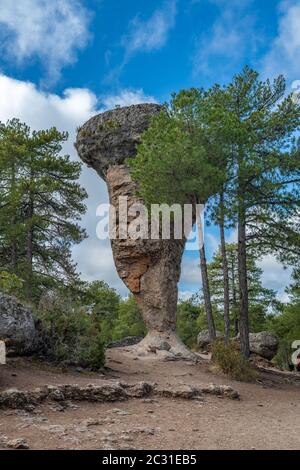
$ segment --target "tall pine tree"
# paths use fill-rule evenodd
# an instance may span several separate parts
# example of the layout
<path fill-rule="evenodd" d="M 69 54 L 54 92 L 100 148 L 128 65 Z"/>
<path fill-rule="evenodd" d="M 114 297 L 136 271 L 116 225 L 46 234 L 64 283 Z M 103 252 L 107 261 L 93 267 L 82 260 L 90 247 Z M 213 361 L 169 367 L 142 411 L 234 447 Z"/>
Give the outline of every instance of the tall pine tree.
<path fill-rule="evenodd" d="M 0 146 L 0 169 L 2 185 L 0 195 L 1 238 L 2 242 L 1 253 L 1 268 L 13 272 L 25 280 L 27 298 L 35 297 L 42 288 L 54 286 L 62 282 L 67 283 L 76 277 L 76 268 L 71 258 L 71 245 L 80 242 L 85 236 L 85 232 L 79 225 L 80 216 L 85 212 L 84 200 L 87 194 L 79 185 L 78 180 L 81 170 L 81 164 L 71 161 L 69 156 L 61 155 L 62 145 L 68 138 L 67 133 L 62 133 L 54 128 L 47 130 L 30 132 L 29 128 L 17 120 L 13 120 L 1 125 Z M 4 225 L 9 219 L 11 224 Z"/>

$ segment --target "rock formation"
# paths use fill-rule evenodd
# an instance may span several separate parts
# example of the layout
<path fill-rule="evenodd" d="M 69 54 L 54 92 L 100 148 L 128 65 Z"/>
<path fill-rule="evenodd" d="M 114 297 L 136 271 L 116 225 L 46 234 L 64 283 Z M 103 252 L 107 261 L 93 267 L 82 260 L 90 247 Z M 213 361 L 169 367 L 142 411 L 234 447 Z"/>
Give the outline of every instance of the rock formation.
<path fill-rule="evenodd" d="M 198 334 L 197 339 L 197 344 L 199 351 L 200 351 L 204 353 L 210 352 L 211 348 L 210 338 L 209 331 L 207 330 L 203 330 Z M 219 339 L 224 339 L 224 335 L 220 331 L 216 331 L 216 337 Z"/>
<path fill-rule="evenodd" d="M 257 355 L 261 357 L 270 361 L 274 358 L 277 353 L 279 344 L 278 338 L 273 333 L 269 332 L 261 332 L 257 333 L 249 333 L 250 353 Z M 209 352 L 211 349 L 209 334 L 208 330 L 204 330 L 199 333 L 197 340 L 198 349 L 202 352 Z M 220 331 L 216 332 L 218 338 L 223 339 L 224 335 Z M 239 344 L 239 336 L 232 339 Z"/>
<path fill-rule="evenodd" d="M 256 354 L 268 360 L 272 360 L 277 353 L 279 345 L 279 341 L 276 335 L 275 335 L 270 332 L 260 332 L 258 333 L 250 333 L 249 337 L 250 345 L 250 351 L 252 354 Z"/>
<path fill-rule="evenodd" d="M 12 350 L 16 353 L 21 354 L 27 354 L 33 351 L 35 343 L 36 332 L 34 319 L 31 311 L 23 306 L 16 298 L 2 293 L 0 293 L 0 339 L 5 340 L 8 350 Z"/>
<path fill-rule="evenodd" d="M 137 186 L 132 180 L 126 159 L 136 156 L 136 147 L 140 140 L 141 135 L 149 125 L 152 116 L 161 111 L 161 106 L 154 104 L 142 104 L 133 106 L 112 110 L 96 116 L 91 119 L 79 130 L 75 146 L 81 159 L 89 166 L 95 169 L 101 178 L 106 181 L 109 193 L 110 202 L 116 209 L 117 221 L 116 225 L 117 237 L 111 241 L 115 264 L 119 275 L 135 297 L 148 329 L 148 335 L 138 346 L 140 351 L 147 351 L 165 350 L 172 354 L 191 355 L 190 351 L 186 348 L 176 335 L 176 311 L 178 295 L 177 286 L 180 275 L 180 268 L 185 240 L 137 239 L 119 237 L 119 197 L 128 197 L 128 207 L 141 202 L 136 193 Z"/>
<path fill-rule="evenodd" d="M 23 409 L 31 411 L 36 407 L 45 402 L 58 402 L 64 404 L 67 409 L 71 401 L 75 401 L 79 402 L 84 401 L 95 403 L 115 402 L 148 397 L 167 397 L 194 400 L 201 398 L 205 395 L 213 395 L 234 400 L 240 399 L 239 393 L 230 386 L 224 385 L 206 384 L 195 386 L 181 384 L 179 385 L 158 386 L 147 382 L 140 382 L 132 384 L 115 382 L 116 381 L 98 385 L 92 384 L 81 386 L 76 384 L 56 385 L 58 386 L 48 385 L 30 390 L 19 390 L 15 388 L 0 391 L 0 409 Z"/>

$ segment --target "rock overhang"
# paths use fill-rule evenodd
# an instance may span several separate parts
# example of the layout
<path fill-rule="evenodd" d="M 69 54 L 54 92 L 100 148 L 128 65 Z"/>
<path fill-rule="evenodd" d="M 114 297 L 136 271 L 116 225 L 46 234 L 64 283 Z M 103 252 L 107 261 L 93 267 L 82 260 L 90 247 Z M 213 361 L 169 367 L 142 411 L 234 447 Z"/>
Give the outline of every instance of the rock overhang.
<path fill-rule="evenodd" d="M 161 105 L 152 103 L 147 103 L 118 108 L 94 116 L 79 129 L 75 146 L 80 157 L 88 166 L 94 168 L 102 178 L 106 179 L 106 175 L 107 171 L 110 166 L 123 164 L 126 158 L 135 157 L 137 150 L 137 145 L 140 141 L 142 133 L 148 128 L 152 117 L 162 111 L 163 107 Z"/>

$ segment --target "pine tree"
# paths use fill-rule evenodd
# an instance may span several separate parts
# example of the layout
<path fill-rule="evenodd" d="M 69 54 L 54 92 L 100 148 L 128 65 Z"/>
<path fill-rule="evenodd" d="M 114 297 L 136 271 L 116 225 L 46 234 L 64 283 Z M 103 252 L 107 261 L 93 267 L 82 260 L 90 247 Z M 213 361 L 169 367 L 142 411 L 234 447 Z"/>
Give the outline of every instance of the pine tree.
<path fill-rule="evenodd" d="M 1 126 L 0 146 L 1 164 L 0 171 L 3 184 L 0 195 L 1 199 L 0 207 L 2 248 L 1 253 L 1 263 L 6 270 L 11 270 L 24 279 L 27 298 L 35 297 L 41 288 L 54 286 L 62 282 L 69 283 L 76 275 L 76 268 L 71 258 L 71 245 L 80 242 L 85 236 L 85 232 L 79 225 L 80 216 L 85 212 L 84 200 L 87 194 L 79 185 L 78 180 L 81 170 L 81 164 L 71 161 L 69 156 L 61 155 L 62 145 L 68 138 L 68 134 L 59 132 L 55 128 L 31 133 L 29 128 L 17 120 L 13 120 Z M 5 225 L 10 218 L 10 224 Z"/>
<path fill-rule="evenodd" d="M 238 237 L 240 328 L 242 351 L 245 356 L 249 357 L 249 323 L 248 318 L 249 304 L 247 270 L 247 257 L 250 247 L 257 250 L 258 255 L 273 252 L 287 259 L 291 254 L 287 240 L 293 241 L 296 246 L 297 229 L 299 222 L 299 150 L 294 141 L 294 134 L 300 124 L 300 105 L 290 96 L 285 97 L 285 81 L 281 75 L 273 83 L 260 81 L 258 73 L 246 67 L 240 75 L 235 76 L 231 84 L 219 92 L 223 95 L 216 105 L 216 111 L 219 116 L 215 123 L 219 130 L 219 137 L 223 140 L 227 158 L 227 165 L 226 200 L 230 202 L 226 207 L 226 218 L 238 227 Z"/>
<path fill-rule="evenodd" d="M 193 204 L 198 227 L 200 246 L 200 263 L 206 313 L 211 340 L 215 339 L 215 328 L 211 303 L 205 248 L 202 233 L 201 217 L 196 210 L 197 204 L 205 205 L 209 198 L 218 191 L 225 177 L 222 158 L 221 142 L 212 138 L 209 122 L 213 113 L 210 96 L 203 90 L 190 89 L 173 95 L 170 105 L 165 107 L 165 110 L 153 118 L 151 126 L 144 134 L 136 158 L 129 161 L 133 177 L 138 182 L 140 193 L 147 205 L 165 203 L 171 205 L 175 203 L 183 205 L 189 202 Z"/>
<path fill-rule="evenodd" d="M 263 287 L 261 279 L 263 271 L 257 264 L 254 254 L 250 253 L 247 258 L 247 272 L 249 305 L 249 313 L 250 323 L 253 331 L 259 330 L 263 324 L 267 316 L 277 311 L 279 303 L 276 299 L 276 293 L 271 289 Z M 229 298 L 229 305 L 230 317 L 234 326 L 234 337 L 239 333 L 239 314 L 238 295 L 239 289 L 238 266 L 238 249 L 237 244 L 226 244 L 226 250 L 228 262 Z M 212 301 L 215 308 L 222 313 L 224 309 L 223 265 L 222 249 L 220 247 L 209 264 L 208 270 L 211 288 Z"/>
<path fill-rule="evenodd" d="M 21 246 L 23 241 L 24 231 L 22 223 L 22 201 L 24 196 L 21 181 L 23 174 L 23 170 L 22 162 L 27 151 L 27 145 L 30 130 L 26 125 L 21 123 L 14 118 L 5 125 L 0 123 L 0 211 L 1 215 L 0 220 L 0 263 L 1 269 L 5 268 L 11 272 L 16 273 L 20 271 L 20 267 L 18 263 Z"/>

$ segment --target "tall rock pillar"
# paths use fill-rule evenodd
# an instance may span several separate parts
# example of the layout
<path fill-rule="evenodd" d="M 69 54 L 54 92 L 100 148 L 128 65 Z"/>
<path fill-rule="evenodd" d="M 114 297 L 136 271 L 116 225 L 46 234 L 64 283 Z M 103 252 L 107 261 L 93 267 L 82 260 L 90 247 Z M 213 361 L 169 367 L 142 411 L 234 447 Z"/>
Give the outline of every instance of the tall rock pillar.
<path fill-rule="evenodd" d="M 97 171 L 100 177 L 106 181 L 109 193 L 110 203 L 115 207 L 117 218 L 116 230 L 117 236 L 111 242 L 115 264 L 119 275 L 125 284 L 135 297 L 148 330 L 148 335 L 137 347 L 142 351 L 168 350 L 171 354 L 180 354 L 185 357 L 192 355 L 176 335 L 176 311 L 178 296 L 177 286 L 180 275 L 180 269 L 185 240 L 142 239 L 120 238 L 119 234 L 120 198 L 127 198 L 128 209 L 134 204 L 142 202 L 137 195 L 135 182 L 131 179 L 130 172 L 125 160 L 136 156 L 136 147 L 140 140 L 141 135 L 148 127 L 152 116 L 161 111 L 161 106 L 154 104 L 141 104 L 105 112 L 92 118 L 79 130 L 75 146 L 81 159 L 89 166 Z"/>

